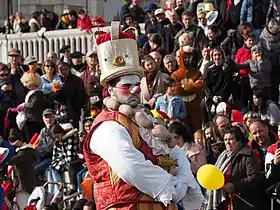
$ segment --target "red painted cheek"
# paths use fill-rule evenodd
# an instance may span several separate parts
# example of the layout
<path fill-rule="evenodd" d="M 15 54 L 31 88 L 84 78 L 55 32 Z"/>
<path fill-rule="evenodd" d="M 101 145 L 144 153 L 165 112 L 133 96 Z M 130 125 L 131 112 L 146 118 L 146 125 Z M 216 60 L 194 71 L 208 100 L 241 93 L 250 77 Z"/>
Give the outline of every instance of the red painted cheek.
<path fill-rule="evenodd" d="M 130 89 L 120 88 L 118 90 L 119 94 L 124 95 L 122 96 L 127 96 L 131 94 L 129 90 Z"/>

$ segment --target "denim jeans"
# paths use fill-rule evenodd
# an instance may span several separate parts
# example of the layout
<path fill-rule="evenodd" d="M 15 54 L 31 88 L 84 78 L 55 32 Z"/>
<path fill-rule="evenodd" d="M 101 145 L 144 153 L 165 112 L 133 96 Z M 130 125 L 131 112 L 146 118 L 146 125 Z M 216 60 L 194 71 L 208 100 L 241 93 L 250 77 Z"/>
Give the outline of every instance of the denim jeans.
<path fill-rule="evenodd" d="M 76 176 L 77 178 L 77 184 L 78 190 L 80 193 L 81 189 L 81 184 L 85 176 L 87 171 L 88 171 L 87 168 L 84 168 L 78 172 Z"/>
<path fill-rule="evenodd" d="M 47 169 L 50 165 L 52 160 L 50 159 L 52 158 L 47 159 L 43 159 L 39 158 L 36 163 L 34 167 L 34 170 L 37 175 L 39 174 L 43 174 Z"/>
<path fill-rule="evenodd" d="M 56 170 L 50 167 L 48 170 L 48 181 L 58 182 L 62 182 L 61 176 L 59 171 Z M 48 187 L 48 192 L 53 194 L 57 192 L 59 190 L 59 186 L 57 185 L 49 184 Z"/>

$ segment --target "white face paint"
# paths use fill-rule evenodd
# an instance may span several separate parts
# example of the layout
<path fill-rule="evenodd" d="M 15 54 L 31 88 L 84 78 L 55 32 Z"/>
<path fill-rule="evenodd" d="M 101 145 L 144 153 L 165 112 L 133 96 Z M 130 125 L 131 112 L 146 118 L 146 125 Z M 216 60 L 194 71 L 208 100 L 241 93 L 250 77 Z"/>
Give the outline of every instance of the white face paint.
<path fill-rule="evenodd" d="M 112 97 L 113 97 L 121 104 L 126 104 L 131 106 L 132 107 L 136 107 L 140 102 L 140 91 L 141 93 L 140 84 L 140 77 L 136 75 L 128 75 L 120 77 L 120 81 L 114 86 L 116 87 L 109 87 L 109 89 L 108 89 L 111 96 Z"/>

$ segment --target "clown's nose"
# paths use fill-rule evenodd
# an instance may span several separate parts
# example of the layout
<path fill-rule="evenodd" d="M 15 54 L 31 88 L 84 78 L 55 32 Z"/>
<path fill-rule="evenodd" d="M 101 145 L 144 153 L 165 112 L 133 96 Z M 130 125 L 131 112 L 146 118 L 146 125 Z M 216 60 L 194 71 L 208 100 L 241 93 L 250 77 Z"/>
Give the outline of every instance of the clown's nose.
<path fill-rule="evenodd" d="M 132 94 L 140 94 L 141 90 L 140 86 L 138 85 L 136 86 L 134 86 L 131 91 Z"/>

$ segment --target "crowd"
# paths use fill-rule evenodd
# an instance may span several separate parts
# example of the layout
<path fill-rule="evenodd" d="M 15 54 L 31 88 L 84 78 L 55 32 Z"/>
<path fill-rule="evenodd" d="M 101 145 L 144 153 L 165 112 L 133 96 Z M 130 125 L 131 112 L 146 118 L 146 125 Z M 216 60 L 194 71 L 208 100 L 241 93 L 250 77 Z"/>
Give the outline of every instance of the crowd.
<path fill-rule="evenodd" d="M 101 27 L 105 26 L 105 19 L 100 16 L 95 16 L 91 18 L 85 11 L 83 8 L 77 11 L 65 9 L 60 16 L 53 12 L 44 9 L 40 11 L 33 12 L 29 20 L 27 20 L 23 13 L 19 12 L 18 11 L 15 15 L 11 15 L 5 22 L 3 27 L 0 27 L 0 33 L 9 34 L 27 33 L 32 32 L 37 32 L 42 30 L 44 31 L 59 30 L 70 29 L 74 29 L 78 28 L 82 31 L 88 31 L 94 27 Z"/>
<path fill-rule="evenodd" d="M 145 72 L 138 86 L 141 87 L 140 100 L 146 109 L 151 110 L 150 114 L 162 121 L 173 135 L 177 145 L 184 151 L 190 163 L 192 174 L 196 177 L 198 169 L 205 164 L 215 164 L 225 175 L 225 186 L 218 190 L 209 190 L 201 189 L 207 201 L 204 208 L 208 210 L 225 210 L 270 209 L 272 193 L 276 188 L 276 194 L 280 197 L 280 189 L 277 185 L 280 181 L 280 144 L 278 134 L 278 127 L 280 120 L 279 100 L 280 68 L 280 1 L 274 0 L 168 0 L 162 8 L 150 1 L 143 10 L 139 5 L 139 0 L 126 0 L 113 19 L 121 22 L 123 31 L 136 38 L 140 63 Z M 104 66 L 102 62 L 113 59 L 104 55 L 100 56 L 94 49 L 84 54 L 80 52 L 71 52 L 71 45 L 65 45 L 60 50 L 60 56 L 53 52 L 47 54 L 48 59 L 40 66 L 33 55 L 23 58 L 19 50 L 13 48 L 8 51 L 9 63 L 0 63 L 0 121 L 1 147 L 10 148 L 10 155 L 2 163 L 3 167 L 8 164 L 13 166 L 17 192 L 16 197 L 18 205 L 23 209 L 33 189 L 43 181 L 63 181 L 63 172 L 68 171 L 71 183 L 66 195 L 82 190 L 80 186 L 87 172 L 83 148 L 87 135 L 96 124 L 94 120 L 104 110 L 105 98 L 112 94 L 100 78 Z M 95 17 L 92 21 L 82 8 L 78 13 L 72 11 L 64 10 L 60 18 L 56 14 L 44 10 L 33 14 L 29 22 L 19 13 L 4 24 L 3 33 L 16 33 L 35 32 L 44 27 L 48 30 L 76 28 L 88 31 L 91 27 L 105 25 L 105 20 L 101 17 Z M 88 202 L 84 199 L 77 202 L 83 204 L 72 209 L 91 209 L 96 208 L 90 198 Z M 131 90 L 135 87 L 125 86 L 117 87 L 118 81 L 111 80 L 110 86 Z M 122 66 L 126 62 L 117 56 L 112 64 Z M 28 142 L 39 133 L 35 147 Z M 59 189 L 55 186 L 48 186 L 48 192 L 54 193 Z M 145 34 L 141 33 L 139 23 L 145 23 Z M 278 209 L 280 205 L 274 200 L 274 209 Z M 43 209 L 57 209 L 54 204 Z M 126 58 L 135 56 L 134 52 L 129 52 Z M 111 90 L 118 97 L 118 93 Z"/>

